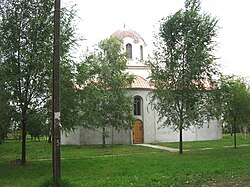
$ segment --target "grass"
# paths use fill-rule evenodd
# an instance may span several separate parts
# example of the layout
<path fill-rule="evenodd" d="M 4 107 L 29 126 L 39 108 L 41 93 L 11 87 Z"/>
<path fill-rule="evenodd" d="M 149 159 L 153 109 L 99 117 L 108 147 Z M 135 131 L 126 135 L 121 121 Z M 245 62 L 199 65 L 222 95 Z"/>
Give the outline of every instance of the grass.
<path fill-rule="evenodd" d="M 242 184 L 242 186 L 246 186 L 250 184 L 249 176 L 250 174 L 249 168 L 250 164 L 250 146 L 240 147 L 236 149 L 229 147 L 224 147 L 227 141 L 232 143 L 232 137 L 227 136 L 222 140 L 218 141 L 191 142 L 185 142 L 185 144 L 190 143 L 190 151 L 186 152 L 182 155 L 165 151 L 132 145 L 119 145 L 109 146 L 103 150 L 100 146 L 72 146 L 74 145 L 61 146 L 61 150 L 62 158 L 61 162 L 62 174 L 62 179 L 69 182 L 73 186 L 93 187 L 104 186 L 203 186 L 232 186 L 238 184 Z M 27 142 L 27 165 L 21 166 L 12 160 L 20 158 L 21 142 L 8 141 L 0 146 L 0 186 L 7 187 L 25 187 L 27 186 L 36 187 L 41 185 L 51 178 L 51 145 L 45 142 Z M 199 143 L 203 143 L 211 147 L 215 147 L 215 149 L 207 150 L 199 150 Z M 243 141 L 238 144 L 247 144 Z M 249 136 L 247 141 L 249 142 Z"/>

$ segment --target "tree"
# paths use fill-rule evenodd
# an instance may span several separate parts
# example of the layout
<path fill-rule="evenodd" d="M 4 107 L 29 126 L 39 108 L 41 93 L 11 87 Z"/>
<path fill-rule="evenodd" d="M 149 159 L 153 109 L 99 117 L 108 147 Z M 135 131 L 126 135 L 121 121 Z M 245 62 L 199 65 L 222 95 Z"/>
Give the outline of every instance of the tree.
<path fill-rule="evenodd" d="M 131 85 L 133 78 L 124 72 L 126 68 L 126 61 L 127 63 L 126 54 L 122 50 L 122 44 L 118 39 L 111 37 L 104 40 L 99 43 L 99 48 L 91 54 L 86 56 L 85 60 L 78 66 L 78 73 L 77 80 L 78 82 L 81 101 L 80 106 L 80 110 L 82 114 L 82 118 L 81 125 L 90 128 L 95 129 L 100 128 L 102 132 L 102 143 L 104 148 L 106 141 L 108 134 L 107 128 L 111 127 L 117 130 L 124 130 L 131 129 L 134 118 L 132 112 L 133 106 L 132 97 L 128 96 L 128 92 L 127 88 Z"/>
<path fill-rule="evenodd" d="M 221 89 L 220 95 L 217 100 L 220 105 L 218 109 L 222 118 L 225 123 L 231 126 L 233 131 L 234 137 L 234 147 L 235 149 L 237 145 L 236 142 L 236 138 L 237 128 L 239 131 L 239 128 L 243 126 L 244 127 L 249 126 L 250 120 L 250 115 L 249 117 L 250 109 L 250 90 L 246 80 L 245 81 L 242 77 L 232 76 L 224 76 L 221 80 L 220 91 Z"/>
<path fill-rule="evenodd" d="M 209 15 L 200 12 L 200 0 L 185 0 L 185 8 L 178 11 L 174 14 L 162 19 L 158 35 L 156 37 L 157 41 L 156 44 L 157 50 L 154 51 L 154 55 L 148 64 L 151 68 L 151 73 L 150 77 L 155 86 L 152 96 L 152 102 L 153 106 L 159 113 L 159 119 L 164 121 L 163 127 L 168 126 L 172 127 L 174 131 L 179 131 L 179 146 L 180 154 L 182 154 L 182 131 L 187 129 L 193 125 L 202 126 L 205 121 L 210 119 L 209 111 L 206 104 L 212 89 L 216 87 L 214 77 L 218 74 L 218 70 L 213 52 L 215 45 L 214 39 L 217 35 L 217 20 Z"/>
<path fill-rule="evenodd" d="M 60 85 L 61 119 L 61 123 L 62 127 L 65 131 L 69 131 L 73 129 L 79 125 L 79 98 L 77 90 L 75 86 L 76 78 L 76 65 L 75 58 L 71 55 L 77 50 L 78 42 L 83 39 L 77 32 L 76 14 L 75 5 L 68 8 L 62 6 L 61 17 L 61 45 L 60 49 L 61 51 L 60 72 L 61 76 L 60 77 Z"/>
<path fill-rule="evenodd" d="M 50 50 L 51 40 L 51 28 L 48 26 L 51 21 L 48 15 L 51 10 L 51 1 L 46 2 L 26 0 L 19 1 L 15 0 L 10 1 L 2 0 L 1 3 L 1 17 L 0 36 L 1 50 L 3 61 L 3 67 L 5 72 L 4 81 L 9 93 L 11 93 L 11 105 L 16 108 L 18 115 L 16 119 L 20 124 L 22 131 L 22 164 L 25 164 L 26 158 L 26 145 L 27 123 L 28 117 L 31 113 L 35 113 L 39 108 L 43 107 L 43 102 L 48 96 L 48 90 L 49 70 L 48 66 L 52 55 Z"/>
<path fill-rule="evenodd" d="M 26 144 L 27 124 L 31 115 L 42 112 L 46 107 L 50 116 L 48 116 L 43 118 L 44 122 L 48 121 L 48 119 L 51 119 L 50 109 L 47 108 L 51 95 L 53 44 L 53 9 L 54 1 L 52 0 L 45 1 L 39 0 L 1 0 L 0 7 L 0 55 L 2 70 L 3 80 L 7 92 L 11 95 L 9 104 L 15 108 L 16 116 L 13 117 L 16 123 L 19 123 L 22 130 L 22 164 L 25 164 L 26 160 Z M 63 63 L 67 68 L 72 68 L 69 62 L 69 52 L 76 41 L 75 32 L 71 25 L 74 15 L 72 11 L 63 10 L 62 33 L 62 48 L 61 55 Z"/>

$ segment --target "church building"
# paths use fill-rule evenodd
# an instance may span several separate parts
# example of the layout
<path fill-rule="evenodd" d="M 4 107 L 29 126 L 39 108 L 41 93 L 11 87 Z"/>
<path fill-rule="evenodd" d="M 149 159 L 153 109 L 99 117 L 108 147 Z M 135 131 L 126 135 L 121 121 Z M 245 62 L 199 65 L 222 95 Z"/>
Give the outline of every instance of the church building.
<path fill-rule="evenodd" d="M 150 97 L 149 93 L 155 88 L 148 82 L 148 77 L 150 73 L 150 68 L 144 64 L 147 54 L 147 45 L 143 38 L 135 31 L 127 28 L 124 25 L 124 28 L 120 29 L 112 34 L 123 41 L 124 49 L 127 53 L 128 57 L 127 67 L 127 71 L 135 77 L 132 87 L 128 92 L 134 97 L 134 115 L 136 119 L 132 130 L 117 132 L 115 129 L 109 128 L 109 136 L 106 140 L 107 144 L 138 144 L 145 143 L 168 142 L 179 142 L 179 133 L 172 130 L 171 128 L 167 127 L 161 128 L 162 124 L 158 120 L 158 113 L 149 105 Z M 183 141 L 211 140 L 222 139 L 222 132 L 221 125 L 215 120 L 213 120 L 199 128 L 195 126 L 192 127 L 188 130 L 183 130 Z M 92 130 L 80 127 L 73 132 L 66 134 L 62 133 L 61 140 L 62 144 L 102 144 L 102 137 L 101 130 Z"/>

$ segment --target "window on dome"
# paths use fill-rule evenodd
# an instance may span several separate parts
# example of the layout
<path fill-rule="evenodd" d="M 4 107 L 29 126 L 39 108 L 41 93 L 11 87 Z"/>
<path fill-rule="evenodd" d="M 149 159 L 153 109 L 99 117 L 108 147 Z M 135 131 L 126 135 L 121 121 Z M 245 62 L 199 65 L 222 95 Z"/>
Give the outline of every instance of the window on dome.
<path fill-rule="evenodd" d="M 143 47 L 144 46 L 140 45 L 140 60 L 143 60 Z"/>
<path fill-rule="evenodd" d="M 128 59 L 132 59 L 132 46 L 129 42 L 127 45 L 126 43 L 126 47 L 127 57 Z"/>
<path fill-rule="evenodd" d="M 142 111 L 142 98 L 139 96 L 135 96 L 134 99 L 134 115 L 141 115 Z"/>

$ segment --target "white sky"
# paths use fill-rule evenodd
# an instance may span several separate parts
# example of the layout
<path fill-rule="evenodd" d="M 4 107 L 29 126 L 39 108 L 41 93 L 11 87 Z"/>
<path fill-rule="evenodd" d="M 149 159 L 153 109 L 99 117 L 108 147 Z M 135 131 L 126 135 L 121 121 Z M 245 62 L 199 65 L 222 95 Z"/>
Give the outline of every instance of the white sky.
<path fill-rule="evenodd" d="M 69 4 L 77 4 L 76 8 L 78 11 L 78 15 L 81 19 L 78 25 L 79 31 L 86 39 L 83 43 L 81 51 L 85 51 L 86 47 L 90 47 L 112 34 L 117 30 L 123 27 L 125 22 L 126 27 L 133 29 L 141 35 L 149 46 L 152 45 L 153 35 L 157 30 L 158 21 L 164 17 L 174 13 L 184 7 L 184 0 L 128 0 L 124 1 L 118 0 L 61 0 L 63 6 Z M 218 24 L 221 27 L 219 31 L 217 40 L 218 42 L 217 55 L 220 59 L 219 61 L 222 65 L 224 73 L 233 73 L 239 75 L 250 77 L 250 51 L 249 47 L 250 41 L 250 0 L 202 0 L 202 11 L 210 14 L 220 20 Z"/>

